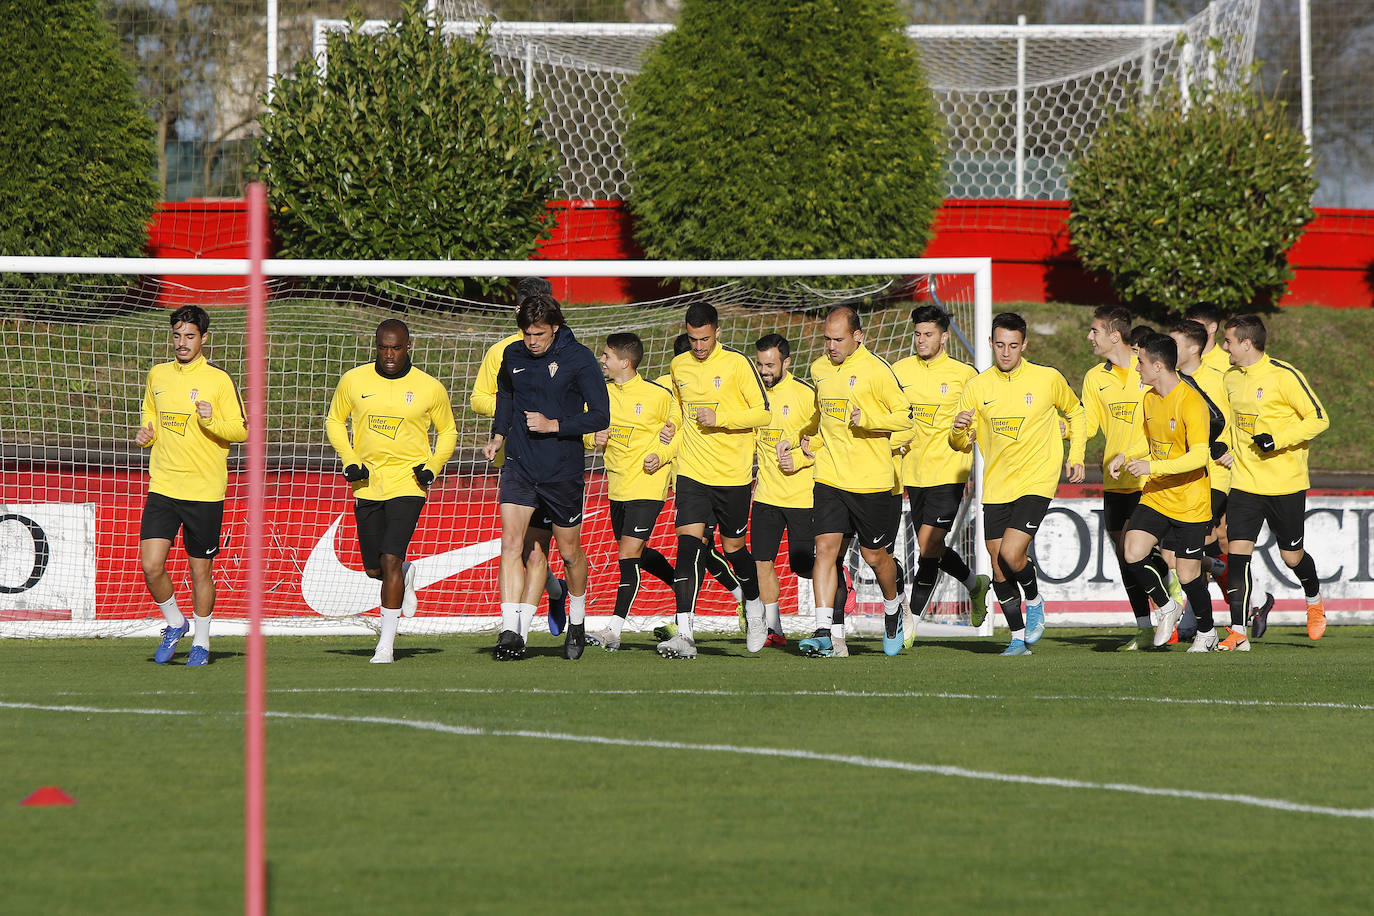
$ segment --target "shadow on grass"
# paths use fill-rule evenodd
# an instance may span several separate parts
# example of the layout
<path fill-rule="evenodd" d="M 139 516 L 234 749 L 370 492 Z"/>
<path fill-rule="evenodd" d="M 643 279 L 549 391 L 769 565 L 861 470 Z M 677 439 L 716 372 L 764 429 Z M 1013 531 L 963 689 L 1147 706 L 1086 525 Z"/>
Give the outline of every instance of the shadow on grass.
<path fill-rule="evenodd" d="M 217 662 L 244 656 L 243 651 L 220 651 L 212 649 L 209 654 L 209 665 Z M 167 667 L 184 666 L 190 650 L 186 653 L 179 653 L 163 665 Z M 146 657 L 149 663 L 156 664 L 154 656 L 150 655 Z"/>
<path fill-rule="evenodd" d="M 409 648 L 394 648 L 394 657 L 397 661 L 407 658 L 444 652 L 443 649 L 431 647 L 413 647 Z M 326 654 L 331 654 L 371 659 L 375 651 L 375 647 L 370 648 L 344 649 L 325 649 Z"/>
<path fill-rule="evenodd" d="M 1114 631 L 1100 634 L 1089 634 L 1073 636 L 1059 636 L 1051 637 L 1047 635 L 1046 639 L 1056 643 L 1069 644 L 1084 647 L 1096 652 L 1116 652 L 1134 635 L 1134 631 L 1127 631 L 1121 632 Z"/>
<path fill-rule="evenodd" d="M 998 655 L 1006 648 L 1006 642 L 1002 640 L 991 640 L 980 638 L 937 639 L 923 639 L 918 636 L 912 650 L 905 650 L 918 652 L 926 648 L 935 648 L 956 650 L 975 654 Z"/>

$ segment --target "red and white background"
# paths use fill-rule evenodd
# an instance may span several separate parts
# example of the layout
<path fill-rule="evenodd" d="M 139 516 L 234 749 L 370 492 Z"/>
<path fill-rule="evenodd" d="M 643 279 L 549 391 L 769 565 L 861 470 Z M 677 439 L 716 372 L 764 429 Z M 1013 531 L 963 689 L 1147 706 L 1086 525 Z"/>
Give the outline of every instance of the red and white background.
<path fill-rule="evenodd" d="M 0 632 L 15 635 L 141 632 L 158 623 L 138 565 L 138 527 L 147 484 L 141 472 L 9 473 L 0 484 Z M 296 471 L 268 475 L 266 512 L 267 574 L 264 583 L 269 624 L 278 631 L 345 622 L 334 618 L 376 614 L 378 586 L 361 572 L 348 487 L 337 473 Z M 431 494 L 410 552 L 417 564 L 422 608 L 412 626 L 419 630 L 477 630 L 494 628 L 498 612 L 495 594 L 499 540 L 494 476 L 444 478 Z M 1127 625 L 1132 621 L 1121 591 L 1119 573 L 1102 525 L 1101 497 L 1074 495 L 1054 501 L 1035 545 L 1051 625 Z M 1308 500 L 1307 545 L 1317 563 L 1329 618 L 1334 623 L 1374 623 L 1374 495 L 1314 495 Z M 611 613 L 618 576 L 602 477 L 590 476 L 584 538 L 591 565 L 588 611 L 593 616 Z M 226 507 L 224 549 L 215 566 L 219 592 L 216 619 L 227 622 L 244 618 L 248 587 L 242 547 L 247 532 L 242 482 L 233 478 Z M 1300 588 L 1280 560 L 1266 528 L 1254 566 L 1256 592 L 1273 591 L 1277 598 L 1275 623 L 1298 623 L 1303 606 Z M 646 575 L 635 613 L 645 619 L 672 613 L 672 592 Z M 704 586 L 702 610 L 712 614 L 732 614 L 734 603 L 718 586 Z M 670 502 L 650 542 L 672 558 L 674 547 Z M 178 547 L 169 566 L 184 604 L 189 600 L 185 560 Z M 785 612 L 796 607 L 795 577 L 786 569 L 785 553 L 779 560 Z M 856 574 L 861 612 L 872 613 L 865 600 L 865 569 Z"/>

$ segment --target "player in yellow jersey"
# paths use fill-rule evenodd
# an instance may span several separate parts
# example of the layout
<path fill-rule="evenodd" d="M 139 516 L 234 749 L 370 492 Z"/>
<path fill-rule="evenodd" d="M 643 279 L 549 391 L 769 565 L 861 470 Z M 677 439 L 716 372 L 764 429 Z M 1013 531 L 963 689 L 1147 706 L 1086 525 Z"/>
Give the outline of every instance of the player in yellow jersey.
<path fill-rule="evenodd" d="M 1326 625 L 1319 580 L 1313 560 L 1304 548 L 1306 493 L 1309 485 L 1308 456 L 1311 440 L 1329 426 L 1329 417 L 1304 376 L 1290 364 L 1271 358 L 1265 351 L 1268 332 L 1257 315 L 1243 315 L 1230 318 L 1225 324 L 1225 344 L 1232 366 L 1224 378 L 1235 423 L 1229 456 L 1232 478 L 1227 507 L 1231 620 L 1236 623 L 1249 605 L 1251 588 L 1250 560 L 1263 523 L 1270 524 L 1284 562 L 1298 578 L 1306 596 L 1308 638 L 1320 640 Z M 1222 648 L 1238 648 L 1247 642 L 1242 634 L 1237 645 L 1227 646 L 1229 635 Z"/>
<path fill-rule="evenodd" d="M 780 334 L 769 333 L 755 342 L 755 364 L 768 392 L 770 420 L 757 431 L 756 448 L 757 474 L 750 525 L 750 551 L 755 559 L 767 627 L 762 646 L 784 647 L 786 642 L 781 619 L 779 579 L 775 564 L 785 531 L 788 541 L 788 563 L 798 580 L 799 603 L 804 589 L 809 599 L 814 561 L 812 508 L 813 498 L 813 461 L 795 447 L 803 437 L 813 436 L 819 427 L 814 388 L 791 373 L 790 342 Z"/>
<path fill-rule="evenodd" d="M 720 586 L 729 591 L 735 600 L 740 632 L 745 633 L 744 595 L 739 582 L 717 547 L 715 535 L 716 526 L 712 524 L 707 526 L 704 536 L 706 546 L 703 558 L 703 568 Z M 654 636 L 660 642 L 672 639 L 679 631 L 674 619 L 654 628 Z M 675 336 L 672 349 L 674 357 L 687 353 L 691 348 L 688 336 L 685 332 Z M 660 434 L 661 441 L 665 444 L 671 443 L 678 429 L 675 425 L 667 425 Z M 652 381 L 675 392 L 670 371 Z M 676 480 L 676 466 L 670 469 L 670 480 Z"/>
<path fill-rule="evenodd" d="M 1185 318 L 1196 321 L 1203 326 L 1207 338 L 1200 354 L 1201 362 L 1223 374 L 1229 370 L 1231 363 L 1225 348 L 1218 339 L 1218 333 L 1224 317 L 1221 311 L 1210 303 L 1195 303 L 1185 313 Z"/>
<path fill-rule="evenodd" d="M 202 350 L 208 341 L 209 315 L 199 306 L 185 306 L 169 315 L 174 361 L 157 365 L 148 374 L 136 444 L 150 450 L 150 484 L 141 522 L 139 552 L 145 584 L 167 623 L 154 657 L 158 665 L 168 662 L 191 625 L 178 607 L 173 583 L 166 570 L 166 559 L 180 530 L 192 580 L 192 602 L 195 628 L 187 665 L 198 666 L 209 664 L 209 631 L 216 595 L 212 562 L 219 551 L 224 502 L 227 488 L 227 457 L 231 443 L 246 441 L 247 433 L 242 404 L 231 377 L 208 361 Z"/>
<path fill-rule="evenodd" d="M 1085 430 L 1082 404 L 1057 370 L 1025 361 L 1027 326 L 1024 318 L 1014 313 L 1002 313 L 993 318 L 991 343 L 995 363 L 966 384 L 950 432 L 950 445 L 967 452 L 976 441 L 984 459 L 983 482 L 984 540 L 993 565 L 993 588 L 1012 633 L 1004 656 L 1024 656 L 1044 632 L 1044 602 L 1036 584 L 1036 571 L 1029 558 L 1029 548 L 1056 491 L 1061 467 L 1071 483 L 1083 482 Z M 1058 425 L 1061 413 L 1066 421 L 1069 443 L 1067 461 Z M 1027 606 L 1024 620 L 1021 605 L 1023 595 Z"/>
<path fill-rule="evenodd" d="M 602 451 L 607 476 L 612 532 L 617 542 L 619 578 L 614 611 L 607 628 L 587 635 L 587 641 L 610 651 L 618 651 L 624 624 L 641 585 L 641 571 L 646 571 L 673 588 L 674 568 L 658 550 L 647 546 L 665 501 L 670 482 L 670 465 L 676 449 L 676 437 L 661 443 L 660 434 L 665 426 L 680 426 L 677 400 L 667 388 L 641 377 L 636 370 L 645 355 L 642 340 L 633 333 L 613 333 L 606 338 L 600 361 L 606 379 L 610 406 L 610 427 L 585 437 L 585 446 Z"/>
<path fill-rule="evenodd" d="M 763 606 L 759 599 L 756 570 L 746 542 L 756 429 L 769 419 L 767 395 L 752 362 L 739 351 L 721 345 L 717 310 L 708 303 L 696 302 L 687 308 L 684 321 L 691 349 L 671 361 L 672 383 L 682 411 L 676 482 L 676 526 L 678 538 L 675 578 L 677 634 L 657 647 L 664 658 L 696 658 L 692 619 L 702 576 L 706 532 L 711 524 L 717 525 L 726 559 L 740 583 L 745 600 L 747 625 L 751 633 L 765 629 Z"/>
<path fill-rule="evenodd" d="M 1138 358 L 1129 341 L 1132 328 L 1130 311 L 1120 306 L 1103 306 L 1096 309 L 1087 336 L 1094 355 L 1099 361 L 1085 373 L 1081 391 L 1086 427 L 1085 435 L 1090 441 L 1100 430 L 1104 435 L 1102 523 L 1114 549 L 1125 592 L 1139 631 L 1120 649 L 1131 650 L 1150 648 L 1153 635 L 1149 597 L 1127 563 L 1123 551 L 1124 532 L 1131 515 L 1139 503 L 1144 481 L 1125 471 L 1115 478 L 1105 472 L 1107 463 L 1117 454 L 1134 454 L 1144 448 L 1145 440 L 1140 414 L 1140 404 L 1147 388 L 1138 372 Z"/>
<path fill-rule="evenodd" d="M 407 326 L 398 319 L 386 319 L 376 329 L 376 361 L 348 370 L 337 384 L 325 423 L 326 435 L 342 462 L 344 478 L 352 485 L 360 551 L 366 575 L 380 581 L 380 636 L 371 662 L 381 664 L 394 662 L 394 642 L 400 615 L 413 616 L 417 608 L 415 569 L 405 558 L 429 490 L 456 448 L 457 432 L 448 393 L 438 380 L 413 366 L 409 355 L 411 340 Z M 430 428 L 436 435 L 431 450 Z"/>
<path fill-rule="evenodd" d="M 1184 608 L 1167 590 L 1168 567 L 1155 550 L 1160 544 L 1174 552 L 1176 569 L 1186 598 L 1197 618 L 1197 633 L 1188 652 L 1209 652 L 1218 648 L 1210 597 L 1202 572 L 1203 546 L 1211 521 L 1211 490 L 1207 467 L 1211 457 L 1212 423 L 1205 397 L 1177 375 L 1177 345 L 1170 335 L 1153 334 L 1141 344 L 1138 367 L 1141 378 L 1150 386 L 1141 404 L 1144 443 L 1113 454 L 1105 471 L 1110 478 L 1125 474 L 1145 479 L 1141 500 L 1131 516 L 1125 540 L 1125 559 L 1159 609 L 1160 617 L 1151 641 L 1155 649 L 1168 644 Z"/>
<path fill-rule="evenodd" d="M 867 349 L 859 315 L 851 306 L 836 306 L 827 315 L 822 328 L 826 355 L 813 362 L 811 369 L 819 413 L 819 436 L 805 443 L 805 451 L 815 456 L 813 510 L 816 552 L 813 583 L 817 627 L 814 635 L 800 643 L 804 655 L 842 657 L 849 655 L 844 634 L 843 607 L 830 607 L 837 590 L 837 567 L 847 539 L 858 537 L 861 556 L 873 571 L 884 599 L 884 652 L 891 657 L 904 648 L 898 566 L 892 552 L 901 515 L 893 511 L 893 491 L 899 480 L 892 450 L 892 435 L 907 433 L 912 425 L 911 406 L 890 365 Z"/>
<path fill-rule="evenodd" d="M 1212 525 L 1204 545 L 1203 571 L 1216 581 L 1225 599 L 1228 595 L 1225 554 L 1228 548 L 1225 520 L 1226 503 L 1229 495 L 1231 471 L 1217 459 L 1223 447 L 1229 447 L 1234 420 L 1225 386 L 1225 373 L 1230 363 L 1220 369 L 1204 362 L 1201 357 L 1209 337 L 1204 325 L 1198 320 L 1184 319 L 1174 323 L 1169 332 L 1178 348 L 1178 372 L 1185 381 L 1189 380 L 1207 397 L 1210 406 L 1221 412 L 1224 425 L 1222 444 L 1213 447 L 1214 455 L 1208 466 L 1211 489 Z M 1262 633 L 1275 600 L 1272 592 L 1267 592 L 1263 603 L 1249 609 L 1248 617 L 1257 632 Z M 1243 636 L 1246 620 L 1232 621 Z M 1187 622 L 1187 612 L 1180 628 L 1182 634 Z M 1214 351 L 1226 355 L 1223 347 Z"/>
<path fill-rule="evenodd" d="M 948 352 L 950 316 L 938 306 L 922 305 L 911 312 L 916 354 L 894 363 L 893 370 L 913 407 L 912 441 L 903 445 L 902 474 L 919 551 L 910 599 L 913 617 L 908 628 L 904 627 L 904 643 L 909 647 L 914 640 L 916 620 L 927 608 L 941 570 L 962 584 L 970 595 L 972 625 L 980 626 L 985 616 L 989 577 L 975 574 L 958 552 L 946 542 L 963 500 L 972 464 L 971 453 L 957 451 L 950 447 L 947 432 L 965 384 L 978 373 L 974 367 L 953 358 Z"/>
<path fill-rule="evenodd" d="M 524 557 L 526 573 L 526 590 L 521 603 L 537 607 L 542 591 L 548 594 L 547 616 L 551 635 L 558 636 L 566 625 L 567 583 L 554 575 L 548 564 L 548 550 L 552 535 L 552 520 L 546 511 L 540 510 L 531 521 Z M 495 415 L 497 391 L 497 375 L 504 350 L 511 344 L 522 340 L 522 334 L 518 331 L 491 346 L 482 359 L 468 405 L 478 415 L 489 418 Z M 524 277 L 517 285 L 515 303 L 517 309 L 524 300 L 535 295 L 552 296 L 552 285 L 548 280 L 538 277 Z M 493 464 L 499 468 L 504 462 L 504 449 Z M 522 638 L 527 638 L 528 632 L 521 632 Z"/>

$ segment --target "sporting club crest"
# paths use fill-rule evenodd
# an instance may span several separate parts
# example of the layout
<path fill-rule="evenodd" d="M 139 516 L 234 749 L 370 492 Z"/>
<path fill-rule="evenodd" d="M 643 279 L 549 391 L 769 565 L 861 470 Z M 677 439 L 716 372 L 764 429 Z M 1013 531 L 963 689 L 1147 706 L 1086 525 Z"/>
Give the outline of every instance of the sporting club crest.
<path fill-rule="evenodd" d="M 722 379 L 719 375 L 713 378 L 713 384 L 718 391 L 721 387 L 722 383 Z"/>
<path fill-rule="evenodd" d="M 634 405 L 634 412 L 637 416 L 642 415 L 642 411 L 643 407 L 642 403 L 638 403 Z"/>
<path fill-rule="evenodd" d="M 1261 386 L 1260 388 L 1256 388 L 1255 397 L 1257 401 L 1261 400 L 1263 396 L 1263 389 Z"/>
<path fill-rule="evenodd" d="M 405 400 L 407 404 L 413 403 L 414 395 L 413 391 L 407 391 L 405 395 Z"/>
<path fill-rule="evenodd" d="M 558 362 L 554 361 L 549 363 L 549 371 L 550 377 L 555 377 L 559 367 Z"/>
<path fill-rule="evenodd" d="M 948 383 L 940 383 L 940 394 L 943 396 L 947 395 L 949 386 Z"/>
<path fill-rule="evenodd" d="M 195 402 L 198 398 L 199 392 L 197 388 L 190 389 L 190 401 Z"/>
<path fill-rule="evenodd" d="M 1027 406 L 1031 406 L 1033 402 L 1034 397 L 1032 393 L 1027 393 L 1025 396 L 1025 402 Z"/>
<path fill-rule="evenodd" d="M 856 386 L 857 380 L 857 376 L 850 376 L 848 383 L 850 388 L 852 389 Z"/>

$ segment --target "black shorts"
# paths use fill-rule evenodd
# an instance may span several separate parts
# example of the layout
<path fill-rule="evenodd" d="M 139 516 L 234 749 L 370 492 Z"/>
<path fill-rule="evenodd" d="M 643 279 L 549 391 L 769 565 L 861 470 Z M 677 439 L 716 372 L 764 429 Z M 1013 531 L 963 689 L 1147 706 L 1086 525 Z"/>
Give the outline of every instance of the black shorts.
<path fill-rule="evenodd" d="M 174 542 L 179 529 L 183 536 L 183 547 L 189 557 L 214 557 L 219 553 L 224 501 L 202 501 L 182 500 L 150 492 L 146 499 L 140 527 L 140 540 L 165 539 Z"/>
<path fill-rule="evenodd" d="M 732 486 L 709 486 L 684 476 L 678 476 L 676 484 L 676 527 L 681 527 L 705 523 L 708 527 L 716 525 L 722 538 L 738 538 L 744 535 L 748 527 L 751 493 L 751 485 L 747 484 Z"/>
<path fill-rule="evenodd" d="M 377 570 L 381 568 L 380 558 L 384 554 L 405 559 L 409 543 L 415 531 L 426 498 L 418 496 L 403 496 L 385 500 L 356 499 L 354 510 L 360 548 L 365 570 Z"/>
<path fill-rule="evenodd" d="M 613 534 L 617 541 L 625 536 L 647 540 L 651 537 L 658 518 L 664 505 L 663 500 L 630 500 L 624 501 L 610 500 L 610 517 Z"/>
<path fill-rule="evenodd" d="M 584 510 L 584 484 L 581 478 L 543 483 L 532 482 L 522 470 L 508 462 L 501 470 L 498 503 L 534 508 L 529 527 L 550 530 L 554 527 L 571 528 L 581 524 Z"/>
<path fill-rule="evenodd" d="M 1306 491 L 1274 496 L 1259 495 L 1233 489 L 1228 498 L 1226 510 L 1228 538 L 1232 541 L 1258 541 L 1262 525 L 1267 521 L 1275 537 L 1276 545 L 1282 550 L 1297 550 L 1303 547 L 1305 532 Z"/>
<path fill-rule="evenodd" d="M 1027 495 L 1008 503 L 994 504 L 985 504 L 983 508 L 984 524 L 984 539 L 988 541 L 1001 539 L 1007 529 L 1012 528 L 1028 533 L 1033 537 L 1037 532 L 1051 502 L 1050 498 L 1031 495 Z"/>
<path fill-rule="evenodd" d="M 1212 489 L 1210 493 L 1212 518 L 1211 523 L 1212 528 L 1219 526 L 1226 513 L 1228 502 L 1228 493 L 1222 490 Z"/>
<path fill-rule="evenodd" d="M 815 535 L 839 533 L 848 536 L 857 535 L 861 548 L 874 549 L 891 549 L 895 543 L 898 524 L 900 520 L 900 497 L 889 492 L 865 493 L 854 493 L 817 482 L 814 486 L 813 515 Z M 894 502 L 898 507 L 898 512 L 893 512 Z"/>
<path fill-rule="evenodd" d="M 1111 532 L 1124 531 L 1142 497 L 1142 490 L 1125 492 L 1117 491 L 1104 491 L 1103 498 L 1103 520 L 1104 530 Z"/>
<path fill-rule="evenodd" d="M 1210 528 L 1210 522 L 1182 522 L 1164 515 L 1148 505 L 1139 505 L 1131 515 L 1129 530 L 1142 530 L 1151 534 L 1164 549 L 1172 550 L 1179 558 L 1200 560 L 1203 554 L 1203 546 Z"/>
<path fill-rule="evenodd" d="M 956 519 L 964 496 L 966 485 L 962 483 L 951 483 L 926 487 L 908 487 L 906 491 L 910 507 L 910 516 L 917 529 L 924 526 L 946 531 L 951 530 Z"/>
<path fill-rule="evenodd" d="M 749 533 L 751 554 L 759 562 L 774 562 L 778 554 L 784 529 L 788 535 L 790 551 L 795 553 L 799 549 L 809 552 L 809 546 L 813 541 L 812 508 L 801 508 L 781 507 L 756 501 L 753 505 Z"/>

